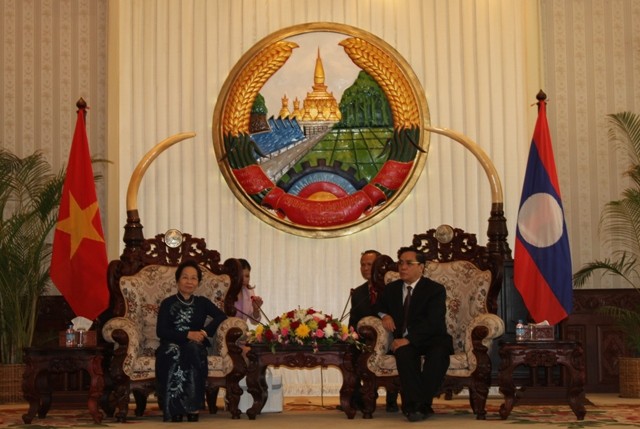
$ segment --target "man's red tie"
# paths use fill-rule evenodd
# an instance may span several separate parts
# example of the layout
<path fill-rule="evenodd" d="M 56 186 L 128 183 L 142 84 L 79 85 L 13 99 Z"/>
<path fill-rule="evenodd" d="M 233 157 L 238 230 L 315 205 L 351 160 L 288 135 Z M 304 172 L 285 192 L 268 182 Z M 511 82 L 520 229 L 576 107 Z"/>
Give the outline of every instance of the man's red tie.
<path fill-rule="evenodd" d="M 369 288 L 370 302 L 371 304 L 375 304 L 376 300 L 377 294 L 374 288 L 372 287 Z"/>
<path fill-rule="evenodd" d="M 409 314 L 409 310 L 411 298 L 411 293 L 412 287 L 408 285 L 405 287 L 407 288 L 407 292 L 406 296 L 404 300 L 404 311 L 403 324 L 401 334 L 403 337 L 407 329 L 408 323 Z"/>

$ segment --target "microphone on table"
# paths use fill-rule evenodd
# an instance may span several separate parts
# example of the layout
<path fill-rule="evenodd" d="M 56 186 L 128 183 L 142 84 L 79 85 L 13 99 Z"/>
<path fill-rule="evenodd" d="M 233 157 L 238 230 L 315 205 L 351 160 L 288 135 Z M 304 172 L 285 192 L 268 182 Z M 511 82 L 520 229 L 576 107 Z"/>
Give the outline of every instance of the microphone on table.
<path fill-rule="evenodd" d="M 236 312 L 238 312 L 247 317 L 257 324 L 258 324 L 262 323 L 258 320 L 256 320 L 253 316 L 248 314 L 237 308 L 236 307 Z"/>
<path fill-rule="evenodd" d="M 351 299 L 355 289 L 351 288 L 349 294 L 348 298 L 346 302 L 339 320 L 341 323 L 349 313 L 345 313 L 348 305 L 351 300 Z"/>
<path fill-rule="evenodd" d="M 351 308 L 357 308 L 363 304 L 370 301 L 368 300 L 370 299 L 367 295 L 365 298 L 360 300 L 360 301 L 354 303 Z M 340 320 L 341 323 L 346 317 L 350 315 L 351 311 L 344 313 Z M 349 298 L 351 298 L 351 295 L 356 291 L 353 289 L 351 289 L 351 293 Z M 347 305 L 348 303 L 350 301 L 347 301 Z M 346 309 L 346 304 L 345 306 L 345 311 Z"/>
<path fill-rule="evenodd" d="M 268 317 L 264 311 L 263 311 L 261 306 L 259 306 L 258 309 L 259 309 L 262 316 L 266 318 L 268 322 L 271 322 L 272 319 Z M 255 296 L 251 296 L 251 299 L 253 303 L 254 297 Z"/>

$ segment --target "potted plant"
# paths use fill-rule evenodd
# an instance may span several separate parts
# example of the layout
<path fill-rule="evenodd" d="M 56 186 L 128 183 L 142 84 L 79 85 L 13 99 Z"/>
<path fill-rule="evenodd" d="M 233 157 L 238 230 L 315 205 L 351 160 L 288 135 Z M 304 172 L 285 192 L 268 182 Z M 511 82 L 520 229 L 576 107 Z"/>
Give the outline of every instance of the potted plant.
<path fill-rule="evenodd" d="M 630 186 L 624 190 L 620 199 L 611 201 L 606 204 L 601 214 L 600 227 L 601 234 L 605 239 L 605 244 L 610 244 L 613 249 L 611 257 L 601 260 L 597 260 L 586 264 L 573 275 L 573 282 L 576 287 L 582 287 L 590 276 L 597 271 L 604 275 L 615 275 L 640 294 L 640 116 L 630 111 L 608 115 L 609 122 L 612 126 L 609 133 L 610 137 L 629 158 L 632 163 L 624 173 L 631 181 Z M 620 385 L 620 395 L 624 397 L 640 397 L 640 305 L 634 306 L 627 307 L 617 306 L 604 306 L 600 310 L 614 318 L 625 339 L 630 356 L 619 357 Z"/>
<path fill-rule="evenodd" d="M 48 284 L 51 249 L 51 231 L 55 228 L 64 179 L 64 168 L 55 174 L 41 152 L 37 152 L 24 158 L 20 158 L 6 150 L 0 150 L 0 240 L 0 369 L 9 375 L 0 375 L 0 379 L 7 380 L 17 375 L 20 382 L 22 378 L 22 362 L 23 348 L 31 345 L 34 333 L 37 313 L 36 308 L 38 299 Z M 2 388 L 0 394 L 7 395 L 7 389 Z"/>

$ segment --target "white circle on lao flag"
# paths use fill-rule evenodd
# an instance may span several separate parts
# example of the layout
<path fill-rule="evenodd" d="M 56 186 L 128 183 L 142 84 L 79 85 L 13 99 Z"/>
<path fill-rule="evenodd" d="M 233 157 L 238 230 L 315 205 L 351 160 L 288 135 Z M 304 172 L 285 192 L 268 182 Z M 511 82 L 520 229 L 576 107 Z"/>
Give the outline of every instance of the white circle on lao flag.
<path fill-rule="evenodd" d="M 537 193 L 530 196 L 522 205 L 519 211 L 518 218 L 518 228 L 524 240 L 533 246 L 541 248 L 550 246 L 554 244 L 559 240 L 563 233 L 563 213 L 562 209 L 556 200 L 549 193 Z"/>

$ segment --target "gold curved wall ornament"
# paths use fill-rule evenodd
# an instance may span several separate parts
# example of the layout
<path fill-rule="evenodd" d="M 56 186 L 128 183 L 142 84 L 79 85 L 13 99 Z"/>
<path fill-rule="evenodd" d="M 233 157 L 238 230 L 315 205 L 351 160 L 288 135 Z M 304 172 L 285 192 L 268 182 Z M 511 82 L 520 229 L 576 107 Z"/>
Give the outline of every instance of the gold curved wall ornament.
<path fill-rule="evenodd" d="M 337 237 L 357 232 L 378 222 L 398 207 L 416 183 L 424 167 L 429 145 L 429 134 L 422 131 L 429 123 L 429 112 L 423 90 L 407 62 L 382 39 L 356 28 L 336 23 L 310 23 L 283 29 L 263 39 L 246 52 L 230 73 L 221 91 L 214 111 L 213 142 L 220 169 L 234 195 L 255 215 L 267 223 L 286 232 L 312 238 Z M 285 131 L 296 135 L 289 140 L 281 139 Z M 306 79 L 305 88 L 299 89 L 298 83 Z M 308 66 L 312 67 L 310 72 L 302 71 Z"/>
<path fill-rule="evenodd" d="M 474 155 L 483 168 L 489 182 L 491 190 L 492 203 L 504 203 L 502 184 L 499 176 L 494 164 L 484 150 L 474 141 L 468 137 L 456 131 L 444 128 L 428 127 L 424 130 L 446 136 L 460 143 Z"/>
<path fill-rule="evenodd" d="M 137 211 L 137 197 L 140 184 L 143 177 L 150 164 L 164 151 L 173 145 L 186 139 L 195 137 L 196 134 L 192 132 L 185 132 L 171 136 L 157 144 L 150 150 L 146 154 L 138 163 L 132 174 L 128 185 L 126 197 L 126 206 L 127 212 L 133 211 Z"/>

